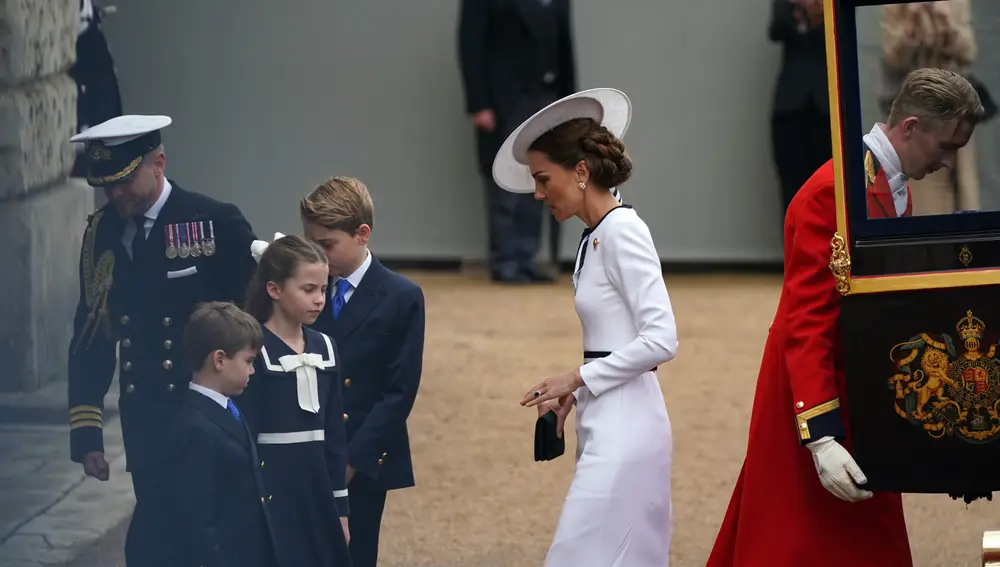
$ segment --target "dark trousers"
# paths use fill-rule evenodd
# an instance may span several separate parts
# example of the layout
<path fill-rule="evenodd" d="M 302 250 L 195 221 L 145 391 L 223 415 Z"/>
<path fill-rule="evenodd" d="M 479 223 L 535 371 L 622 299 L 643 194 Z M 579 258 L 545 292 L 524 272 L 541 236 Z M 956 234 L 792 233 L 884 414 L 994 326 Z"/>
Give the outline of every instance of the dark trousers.
<path fill-rule="evenodd" d="M 782 219 L 795 194 L 816 170 L 832 157 L 832 147 L 830 123 L 830 115 L 819 111 L 813 104 L 802 109 L 773 115 L 771 123 L 772 151 L 780 182 L 782 201 Z"/>
<path fill-rule="evenodd" d="M 488 211 L 489 257 L 490 268 L 494 275 L 513 277 L 534 263 L 540 247 L 543 211 L 543 204 L 535 200 L 533 194 L 519 194 L 508 192 L 497 185 L 491 176 L 485 176 L 485 182 Z"/>
<path fill-rule="evenodd" d="M 172 554 L 177 546 L 173 545 L 171 517 L 170 487 L 164 475 L 155 465 L 140 471 L 133 471 L 131 475 L 136 501 L 135 506 L 126 537 L 125 548 L 126 567 L 172 567 L 177 564 Z"/>
<path fill-rule="evenodd" d="M 354 477 L 349 485 L 349 502 L 350 510 L 349 523 L 350 539 L 349 548 L 353 567 L 376 567 L 379 547 L 380 526 L 386 499 L 386 491 L 377 486 L 374 481 L 363 475 L 359 474 Z"/>

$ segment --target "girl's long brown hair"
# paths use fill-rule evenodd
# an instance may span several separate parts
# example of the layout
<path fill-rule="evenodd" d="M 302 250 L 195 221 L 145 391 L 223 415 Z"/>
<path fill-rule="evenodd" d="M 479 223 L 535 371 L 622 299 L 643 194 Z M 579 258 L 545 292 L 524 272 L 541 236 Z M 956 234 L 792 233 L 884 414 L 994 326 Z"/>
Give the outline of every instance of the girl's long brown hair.
<path fill-rule="evenodd" d="M 297 269 L 303 264 L 328 263 L 325 252 L 316 244 L 297 235 L 288 235 L 276 240 L 270 244 L 262 255 L 249 285 L 244 310 L 263 324 L 273 315 L 273 300 L 267 292 L 267 282 L 273 282 L 280 285 L 295 275 Z"/>

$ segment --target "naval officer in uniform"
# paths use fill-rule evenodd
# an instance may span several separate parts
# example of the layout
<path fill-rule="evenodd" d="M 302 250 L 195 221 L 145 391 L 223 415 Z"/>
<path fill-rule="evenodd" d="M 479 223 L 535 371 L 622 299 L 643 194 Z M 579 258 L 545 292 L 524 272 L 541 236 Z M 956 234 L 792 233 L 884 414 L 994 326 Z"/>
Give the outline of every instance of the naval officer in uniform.
<path fill-rule="evenodd" d="M 255 235 L 238 207 L 184 189 L 165 175 L 166 158 L 161 141 L 161 130 L 172 122 L 168 116 L 118 116 L 74 136 L 71 142 L 84 142 L 88 161 L 87 180 L 91 186 L 102 188 L 109 202 L 89 217 L 80 258 L 80 297 L 74 320 L 74 334 L 70 349 L 68 374 L 71 459 L 82 464 L 86 475 L 106 481 L 110 471 L 103 452 L 103 400 L 110 387 L 117 363 L 120 386 L 119 406 L 127 461 L 137 499 L 125 546 L 128 567 L 145 567 L 170 564 L 168 551 L 174 547 L 165 527 L 169 504 L 164 498 L 163 460 L 167 454 L 169 426 L 186 394 L 191 369 L 185 367 L 181 332 L 194 306 L 201 301 L 231 301 L 240 305 L 256 263 L 249 250 Z"/>

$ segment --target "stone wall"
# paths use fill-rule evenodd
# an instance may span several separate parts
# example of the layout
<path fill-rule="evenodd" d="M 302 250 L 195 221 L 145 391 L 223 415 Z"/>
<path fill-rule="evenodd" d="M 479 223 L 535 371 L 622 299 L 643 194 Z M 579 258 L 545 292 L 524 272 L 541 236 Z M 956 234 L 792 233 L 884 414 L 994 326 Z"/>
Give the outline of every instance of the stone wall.
<path fill-rule="evenodd" d="M 68 347 L 72 333 L 72 318 L 78 297 L 77 271 L 79 252 L 87 215 L 93 210 L 93 192 L 87 185 L 67 179 L 75 153 L 68 139 L 74 134 L 76 122 L 76 85 L 65 73 L 76 57 L 75 41 L 79 10 L 79 0 L 0 0 L 0 244 L 0 272 L 3 284 L 0 296 L 0 357 L 5 369 L 0 374 L 0 391 L 32 391 L 53 380 L 65 378 Z"/>

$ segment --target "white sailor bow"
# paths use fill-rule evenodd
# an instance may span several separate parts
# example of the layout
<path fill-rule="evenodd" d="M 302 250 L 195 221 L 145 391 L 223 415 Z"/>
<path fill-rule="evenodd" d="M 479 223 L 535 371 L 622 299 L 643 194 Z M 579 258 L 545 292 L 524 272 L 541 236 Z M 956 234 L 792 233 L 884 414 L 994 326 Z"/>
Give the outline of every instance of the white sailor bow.
<path fill-rule="evenodd" d="M 327 367 L 321 355 L 312 353 L 281 356 L 278 361 L 283 371 L 288 372 L 295 371 L 297 383 L 297 395 L 300 408 L 311 413 L 318 413 L 320 407 L 318 387 L 317 369 Z"/>
<path fill-rule="evenodd" d="M 250 252 L 254 259 L 259 263 L 262 255 L 269 245 L 268 241 L 260 240 L 254 240 L 250 246 Z M 285 235 L 279 232 L 276 232 L 272 241 L 272 242 L 284 237 Z"/>

